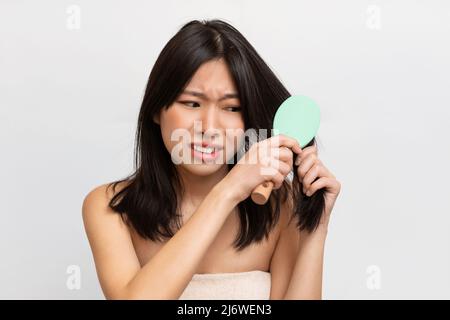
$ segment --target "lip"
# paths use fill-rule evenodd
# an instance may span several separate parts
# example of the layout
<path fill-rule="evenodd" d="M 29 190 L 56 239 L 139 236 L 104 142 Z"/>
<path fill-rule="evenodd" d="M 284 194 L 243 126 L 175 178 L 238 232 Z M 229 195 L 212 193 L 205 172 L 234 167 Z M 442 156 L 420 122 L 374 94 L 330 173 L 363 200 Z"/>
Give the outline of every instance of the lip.
<path fill-rule="evenodd" d="M 191 155 L 192 155 L 196 158 L 200 159 L 204 161 L 208 161 L 215 160 L 219 155 L 222 149 L 222 147 L 220 146 L 210 145 L 206 145 L 204 146 L 199 144 L 195 144 L 195 145 L 205 147 L 213 147 L 216 149 L 210 154 L 205 153 L 195 150 L 194 147 L 194 143 L 191 143 Z"/>
<path fill-rule="evenodd" d="M 219 151 L 224 148 L 220 145 L 214 144 L 210 144 L 206 142 L 201 142 L 203 143 L 191 143 L 191 149 L 194 145 L 199 146 L 204 148 L 209 147 L 214 148 L 218 151 Z"/>

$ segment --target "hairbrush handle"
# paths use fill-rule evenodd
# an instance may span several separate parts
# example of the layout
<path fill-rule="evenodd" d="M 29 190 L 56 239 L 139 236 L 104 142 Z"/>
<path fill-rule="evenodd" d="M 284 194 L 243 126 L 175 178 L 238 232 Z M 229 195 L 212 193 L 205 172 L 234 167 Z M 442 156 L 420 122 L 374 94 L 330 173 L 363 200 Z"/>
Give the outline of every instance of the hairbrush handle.
<path fill-rule="evenodd" d="M 252 200 L 257 204 L 262 205 L 266 203 L 269 198 L 274 185 L 272 181 L 268 181 L 261 184 L 254 189 L 251 195 Z"/>

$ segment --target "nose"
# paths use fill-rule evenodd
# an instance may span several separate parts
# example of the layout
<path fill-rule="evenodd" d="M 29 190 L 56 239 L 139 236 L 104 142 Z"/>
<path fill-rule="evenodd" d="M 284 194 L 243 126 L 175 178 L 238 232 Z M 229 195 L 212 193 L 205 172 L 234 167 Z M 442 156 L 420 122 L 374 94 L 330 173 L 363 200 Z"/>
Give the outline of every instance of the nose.
<path fill-rule="evenodd" d="M 219 135 L 220 130 L 219 126 L 220 124 L 219 113 L 216 107 L 212 104 L 204 108 L 203 107 L 202 113 L 200 118 L 202 127 L 203 134 L 207 134 L 209 138 L 211 138 L 216 135 Z"/>

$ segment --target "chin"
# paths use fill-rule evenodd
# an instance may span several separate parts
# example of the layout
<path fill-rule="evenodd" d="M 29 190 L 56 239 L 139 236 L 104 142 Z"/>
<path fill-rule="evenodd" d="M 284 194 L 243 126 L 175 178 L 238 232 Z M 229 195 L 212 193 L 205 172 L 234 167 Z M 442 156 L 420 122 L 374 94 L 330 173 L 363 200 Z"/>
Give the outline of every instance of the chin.
<path fill-rule="evenodd" d="M 203 164 L 181 164 L 182 167 L 187 171 L 193 174 L 200 176 L 207 176 L 213 174 L 221 169 L 224 165 L 225 164 L 218 164 L 210 163 L 212 164 L 205 163 L 201 163 Z"/>

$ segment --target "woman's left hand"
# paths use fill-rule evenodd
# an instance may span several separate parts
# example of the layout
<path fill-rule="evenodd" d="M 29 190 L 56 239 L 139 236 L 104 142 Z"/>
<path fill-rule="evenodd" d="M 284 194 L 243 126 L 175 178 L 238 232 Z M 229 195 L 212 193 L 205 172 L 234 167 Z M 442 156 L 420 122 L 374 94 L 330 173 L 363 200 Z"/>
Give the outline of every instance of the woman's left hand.
<path fill-rule="evenodd" d="M 319 189 L 325 188 L 325 210 L 322 222 L 328 222 L 330 215 L 341 188 L 340 182 L 336 180 L 335 176 L 323 165 L 322 161 L 318 158 L 316 145 L 313 145 L 302 149 L 301 154 L 295 159 L 295 164 L 298 165 L 297 170 L 298 177 L 303 186 L 303 191 L 308 197 L 313 195 Z"/>

